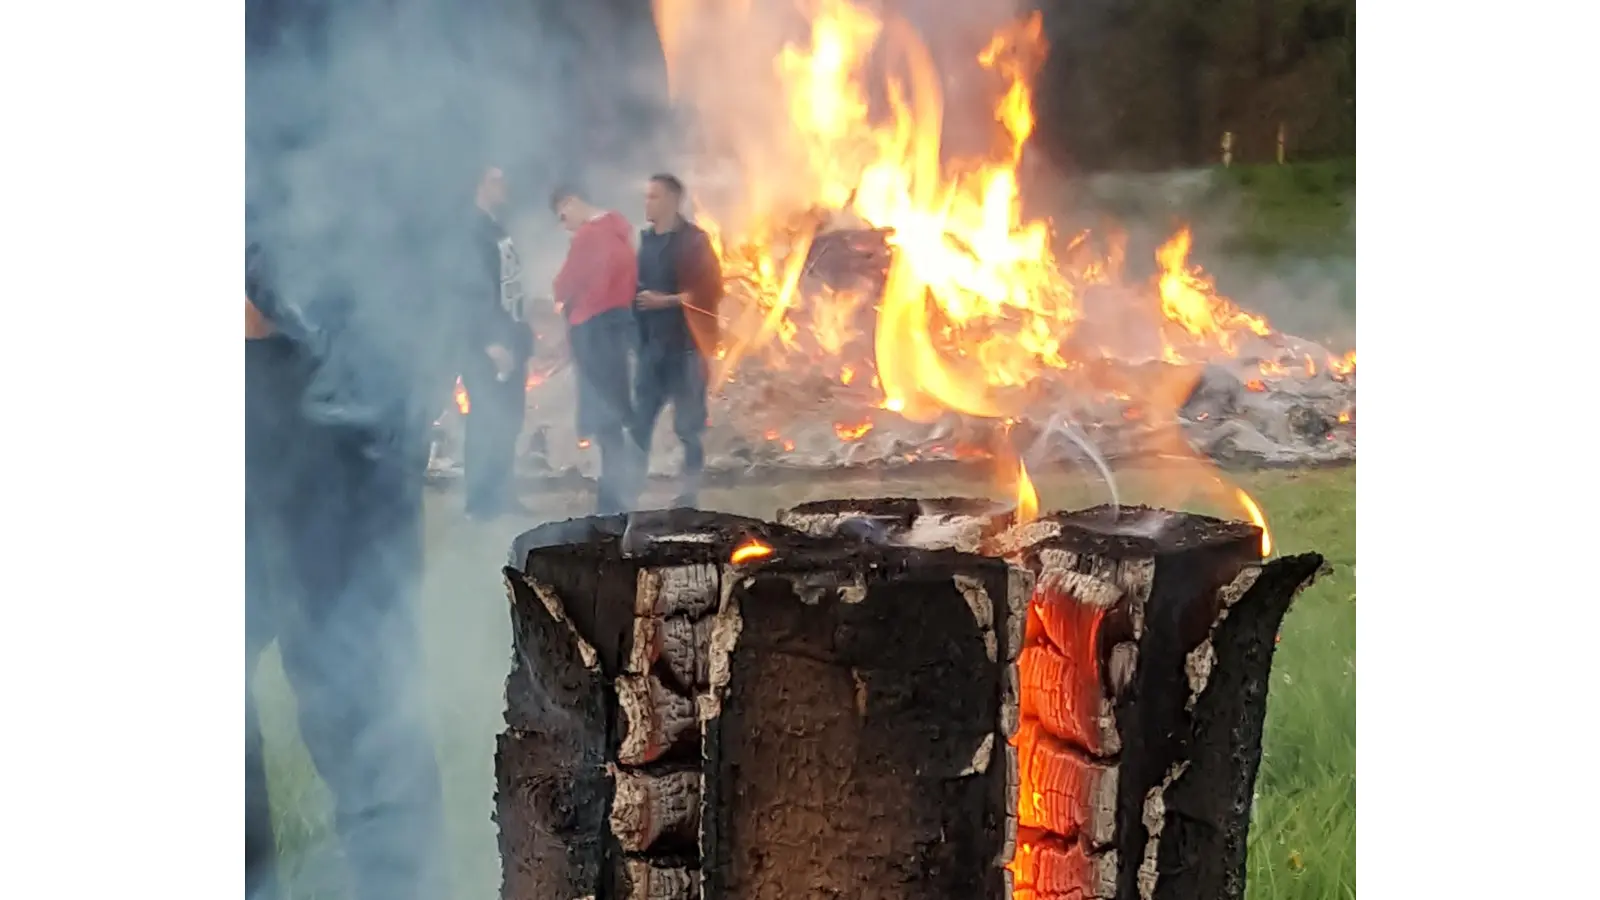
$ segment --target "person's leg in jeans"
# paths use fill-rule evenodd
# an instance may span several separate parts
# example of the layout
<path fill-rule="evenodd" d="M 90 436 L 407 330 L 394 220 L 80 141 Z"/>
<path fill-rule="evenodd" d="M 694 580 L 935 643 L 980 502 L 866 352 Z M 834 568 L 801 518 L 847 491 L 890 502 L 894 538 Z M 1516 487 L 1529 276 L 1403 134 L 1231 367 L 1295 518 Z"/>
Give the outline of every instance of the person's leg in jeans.
<path fill-rule="evenodd" d="M 697 507 L 704 466 L 704 451 L 703 440 L 707 425 L 708 407 L 708 383 L 709 375 L 707 361 L 697 353 L 692 351 L 681 359 L 678 377 L 673 387 L 674 433 L 684 448 L 684 455 L 679 494 L 675 502 L 676 506 Z"/>
<path fill-rule="evenodd" d="M 464 424 L 464 453 L 465 510 L 468 515 L 489 516 L 494 514 L 500 499 L 495 493 L 496 447 L 498 443 L 494 404 L 490 395 L 490 386 L 493 382 L 493 370 L 475 365 L 472 371 L 462 375 L 463 386 L 467 392 L 469 405 Z"/>
<path fill-rule="evenodd" d="M 630 428 L 637 450 L 637 457 L 644 478 L 648 476 L 653 437 L 657 422 L 672 394 L 675 378 L 670 356 L 665 355 L 647 340 L 640 344 L 638 365 L 633 384 L 634 414 Z"/>
<path fill-rule="evenodd" d="M 318 771 L 334 798 L 335 825 L 358 900 L 444 900 L 448 895 L 440 779 L 432 741 L 425 720 L 420 679 L 423 662 L 415 614 L 421 559 L 421 484 L 426 449 L 421 427 L 403 439 L 378 439 L 347 429 L 311 426 L 296 468 L 290 561 L 298 586 L 294 607 L 281 615 L 279 637 L 284 669 L 296 697 L 303 740 Z"/>
<path fill-rule="evenodd" d="M 465 454 L 466 510 L 470 515 L 493 516 L 503 510 L 513 499 L 513 473 L 516 441 L 520 433 L 525 413 L 525 382 L 514 377 L 503 381 L 497 378 L 492 366 L 484 366 L 463 377 L 470 404 L 465 426 Z"/>
<path fill-rule="evenodd" d="M 526 371 L 515 374 L 503 381 L 496 379 L 491 388 L 495 412 L 495 426 L 496 430 L 490 474 L 499 509 L 521 508 L 516 496 L 514 476 L 517 441 L 521 434 L 526 413 Z"/>
<path fill-rule="evenodd" d="M 627 432 L 633 413 L 627 352 L 631 342 L 632 328 L 631 311 L 613 309 L 572 327 L 570 340 L 574 365 L 579 382 L 578 426 L 580 434 L 593 437 L 600 452 L 601 472 L 597 488 L 597 513 L 602 515 L 630 511 L 636 503 L 641 475 L 633 447 Z"/>

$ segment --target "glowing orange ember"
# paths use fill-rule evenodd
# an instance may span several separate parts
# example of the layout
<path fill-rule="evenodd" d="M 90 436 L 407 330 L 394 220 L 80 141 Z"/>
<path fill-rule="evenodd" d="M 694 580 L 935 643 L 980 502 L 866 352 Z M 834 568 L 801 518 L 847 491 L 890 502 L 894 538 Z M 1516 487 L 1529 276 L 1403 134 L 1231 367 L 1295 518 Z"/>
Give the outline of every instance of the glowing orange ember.
<path fill-rule="evenodd" d="M 843 441 L 854 441 L 859 439 L 873 428 L 873 422 L 864 422 L 857 424 L 835 423 L 834 428 L 835 434 Z"/>
<path fill-rule="evenodd" d="M 578 447 L 581 449 L 588 449 L 591 445 L 591 441 L 587 438 L 578 440 Z"/>
<path fill-rule="evenodd" d="M 453 394 L 455 403 L 459 411 L 463 415 L 468 415 L 470 412 L 470 399 L 463 383 L 462 379 L 458 376 L 455 383 Z"/>
<path fill-rule="evenodd" d="M 735 565 L 742 564 L 751 560 L 763 558 L 769 556 L 773 553 L 773 549 L 769 546 L 756 540 L 752 539 L 737 547 L 731 554 L 730 562 Z"/>
<path fill-rule="evenodd" d="M 1272 541 L 1265 517 L 1261 509 L 1251 496 L 1242 489 L 1237 489 L 1237 498 L 1247 513 L 1251 522 L 1262 530 L 1261 551 L 1263 558 L 1270 557 L 1272 550 Z"/>
<path fill-rule="evenodd" d="M 1353 373 L 1356 367 L 1356 351 L 1351 350 L 1342 357 L 1328 359 L 1328 368 L 1337 376 L 1346 376 Z"/>
<path fill-rule="evenodd" d="M 1016 521 L 1018 525 L 1029 523 L 1037 519 L 1039 510 L 1039 499 L 1034 486 L 1029 476 L 1025 464 L 1018 460 Z"/>

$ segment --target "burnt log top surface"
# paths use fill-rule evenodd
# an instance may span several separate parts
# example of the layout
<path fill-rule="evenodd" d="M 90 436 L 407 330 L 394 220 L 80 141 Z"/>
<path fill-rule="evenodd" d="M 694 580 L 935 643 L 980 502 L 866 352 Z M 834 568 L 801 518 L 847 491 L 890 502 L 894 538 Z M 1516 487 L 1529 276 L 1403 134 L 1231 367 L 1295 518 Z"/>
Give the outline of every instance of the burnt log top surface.
<path fill-rule="evenodd" d="M 534 557 L 551 560 L 561 558 L 603 565 L 625 562 L 637 567 L 730 562 L 734 550 L 755 541 L 772 549 L 771 553 L 745 562 L 751 570 L 854 569 L 869 577 L 872 572 L 892 573 L 914 567 L 958 565 L 966 569 L 983 564 L 983 558 L 957 551 L 840 540 L 838 536 L 813 536 L 786 526 L 731 514 L 675 509 L 620 515 L 586 517 L 542 525 L 520 535 L 512 545 L 513 568 L 525 573 Z"/>
<path fill-rule="evenodd" d="M 983 517 L 1007 514 L 1013 511 L 1015 505 L 984 498 L 942 497 L 938 498 L 851 498 L 811 501 L 788 508 L 785 512 L 792 515 L 842 515 L 857 514 L 878 518 L 891 519 L 909 526 L 916 517 L 927 515 L 946 515 Z"/>
<path fill-rule="evenodd" d="M 783 525 L 731 514 L 687 509 L 673 509 L 580 518 L 543 524 L 516 537 L 511 552 L 511 567 L 525 572 L 531 553 L 568 555 L 600 561 L 628 559 L 638 566 L 728 562 L 733 549 L 752 540 L 769 546 L 775 552 L 752 563 L 783 568 L 825 565 L 838 569 L 841 549 L 851 548 L 852 560 L 867 569 L 931 563 L 950 551 L 839 541 L 840 535 L 813 536 Z M 1006 543 L 1019 550 L 1039 544 L 1116 559 L 1162 555 L 1261 540 L 1261 529 L 1247 523 L 1138 505 L 1101 506 L 1076 511 L 1049 513 L 1034 522 L 1013 528 Z M 1008 517 L 1006 506 L 989 498 L 871 498 L 813 501 L 784 510 L 784 516 L 860 515 L 904 528 L 923 516 Z"/>
<path fill-rule="evenodd" d="M 1261 542 L 1261 530 L 1254 525 L 1191 513 L 1177 512 L 1145 506 L 1113 506 L 1103 505 L 1078 511 L 1046 514 L 1036 521 L 1013 531 L 1036 535 L 1033 540 L 1020 543 L 1047 543 L 1053 547 L 1117 559 L 1166 555 L 1235 544 Z"/>

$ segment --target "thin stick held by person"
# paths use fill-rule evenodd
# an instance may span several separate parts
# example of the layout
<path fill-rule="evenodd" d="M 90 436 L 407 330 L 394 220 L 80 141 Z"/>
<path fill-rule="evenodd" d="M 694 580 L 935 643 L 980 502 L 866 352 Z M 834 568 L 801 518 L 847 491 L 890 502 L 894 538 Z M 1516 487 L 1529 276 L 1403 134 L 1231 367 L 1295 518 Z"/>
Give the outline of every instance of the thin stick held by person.
<path fill-rule="evenodd" d="M 648 457 L 657 420 L 669 402 L 673 408 L 673 431 L 685 450 L 677 506 L 696 506 L 704 467 L 703 439 L 708 417 L 709 361 L 714 354 L 719 335 L 718 307 L 724 290 L 720 263 L 707 233 L 682 215 L 685 187 L 677 177 L 665 173 L 652 176 L 646 185 L 645 210 L 649 227 L 641 232 L 638 256 L 638 289 L 635 299 L 640 339 L 639 363 L 634 386 L 635 417 L 632 432 L 644 456 Z"/>

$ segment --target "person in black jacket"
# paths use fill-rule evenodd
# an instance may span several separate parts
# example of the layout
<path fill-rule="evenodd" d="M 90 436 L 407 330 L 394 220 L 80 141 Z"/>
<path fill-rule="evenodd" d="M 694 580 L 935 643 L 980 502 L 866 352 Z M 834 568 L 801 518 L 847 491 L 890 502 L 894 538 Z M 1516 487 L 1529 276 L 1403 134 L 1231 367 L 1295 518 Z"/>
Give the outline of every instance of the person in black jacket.
<path fill-rule="evenodd" d="M 245 881 L 248 900 L 281 898 L 260 724 L 253 696 L 261 655 L 276 642 L 285 676 L 295 696 L 301 739 L 334 800 L 334 824 L 355 900 L 445 900 L 449 896 L 440 776 L 417 681 L 423 660 L 415 609 L 422 556 L 422 491 L 426 460 L 426 408 L 390 391 L 397 379 L 374 380 L 361 392 L 353 391 L 347 354 L 357 354 L 359 372 L 390 369 L 373 339 L 356 336 L 348 319 L 334 316 L 329 303 L 295 303 L 277 291 L 275 273 L 261 246 L 247 248 L 245 361 L 246 673 Z"/>
<path fill-rule="evenodd" d="M 665 173 L 652 176 L 646 185 L 645 211 L 650 227 L 641 232 L 638 256 L 638 292 L 635 302 L 640 335 L 640 351 L 634 391 L 635 423 L 631 430 L 647 461 L 657 420 L 667 404 L 672 403 L 674 432 L 685 450 L 677 506 L 695 507 L 704 465 L 703 436 L 707 426 L 709 361 L 715 352 L 719 332 L 718 307 L 723 291 L 720 263 L 707 233 L 681 214 L 684 186 L 677 177 Z"/>
<path fill-rule="evenodd" d="M 461 374 L 469 402 L 465 428 L 466 515 L 474 519 L 487 519 L 524 509 L 514 496 L 513 475 L 516 442 L 525 423 L 527 363 L 533 352 L 533 334 L 526 318 L 526 297 L 519 255 L 499 219 L 508 197 L 503 171 L 490 167 L 483 173 L 476 190 L 477 223 L 472 251 L 478 258 L 475 275 L 467 286 L 467 340 Z"/>

